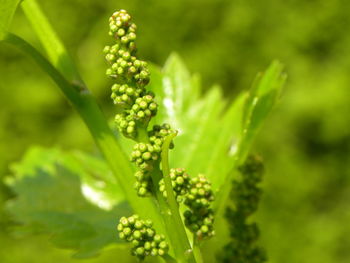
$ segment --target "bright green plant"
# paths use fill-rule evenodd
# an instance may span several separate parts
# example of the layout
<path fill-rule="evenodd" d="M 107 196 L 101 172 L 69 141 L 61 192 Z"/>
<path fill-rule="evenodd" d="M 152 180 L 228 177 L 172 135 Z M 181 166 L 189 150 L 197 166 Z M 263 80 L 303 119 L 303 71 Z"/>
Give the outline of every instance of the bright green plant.
<path fill-rule="evenodd" d="M 257 209 L 258 196 L 255 192 L 259 179 L 254 171 L 242 169 L 242 182 L 230 184 L 237 174 L 237 167 L 250 167 L 248 156 L 254 140 L 263 122 L 278 99 L 285 78 L 280 62 L 273 62 L 265 72 L 257 77 L 250 91 L 242 93 L 234 102 L 229 102 L 222 96 L 220 87 L 215 86 L 203 95 L 198 75 L 191 76 L 177 55 L 171 55 L 162 70 L 136 57 L 136 26 L 131 20 L 131 16 L 123 9 L 111 15 L 109 33 L 115 42 L 103 50 L 109 66 L 106 73 L 113 79 L 111 98 L 116 106 L 115 126 L 119 132 L 112 130 L 93 97 L 81 78 L 74 64 L 35 0 L 25 0 L 20 3 L 22 8 L 47 53 L 47 58 L 25 40 L 7 31 L 10 22 L 17 5 L 16 1 L 1 0 L 0 38 L 5 42 L 13 45 L 32 57 L 38 64 L 54 81 L 84 121 L 103 156 L 93 156 L 80 152 L 64 152 L 58 149 L 32 148 L 21 162 L 13 166 L 13 175 L 5 181 L 19 197 L 8 202 L 8 210 L 19 224 L 29 232 L 43 232 L 52 234 L 54 243 L 59 246 L 76 250 L 75 257 L 88 257 L 117 244 L 130 247 L 133 255 L 142 260 L 147 256 L 158 256 L 167 262 L 210 262 L 220 253 L 216 260 L 229 263 L 232 258 L 238 262 L 263 262 L 265 257 L 255 243 L 258 236 L 253 233 L 248 242 L 240 232 L 254 230 L 256 225 L 247 225 L 246 218 Z M 236 208 L 227 212 L 231 227 L 225 223 L 225 209 L 232 199 Z M 231 231 L 231 239 L 226 234 L 229 227 Z M 238 255 L 236 251 L 244 249 L 244 253 Z M 132 150 L 130 161 L 126 155 Z M 254 192 L 249 197 L 246 190 Z M 225 250 L 220 252 L 226 243 Z"/>

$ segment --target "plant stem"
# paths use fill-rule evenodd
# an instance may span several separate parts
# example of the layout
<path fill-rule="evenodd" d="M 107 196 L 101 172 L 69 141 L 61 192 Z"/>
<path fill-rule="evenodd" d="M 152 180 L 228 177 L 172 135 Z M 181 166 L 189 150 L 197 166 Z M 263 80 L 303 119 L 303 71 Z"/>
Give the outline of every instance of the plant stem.
<path fill-rule="evenodd" d="M 195 236 L 193 239 L 193 249 L 196 260 L 199 263 L 203 263 L 203 260 L 200 248 L 198 239 Z"/>
<path fill-rule="evenodd" d="M 177 261 L 172 257 L 168 254 L 165 254 L 165 255 L 161 257 L 168 263 L 176 263 Z"/>
<path fill-rule="evenodd" d="M 169 174 L 170 172 L 168 158 L 168 153 L 170 144 L 172 140 L 176 135 L 176 132 L 167 136 L 163 144 L 161 156 L 162 162 L 162 166 L 163 176 L 165 188 L 167 195 L 167 209 L 170 213 L 166 216 L 171 220 L 171 224 L 169 227 L 175 243 L 176 247 L 174 248 L 177 258 L 181 260 L 180 262 L 196 262 L 192 249 L 185 230 L 184 225 L 179 212 L 179 207 L 174 194 L 172 187 L 171 179 Z"/>
<path fill-rule="evenodd" d="M 29 21 L 32 27 L 40 41 L 47 53 L 50 61 L 61 74 L 68 80 L 72 82 L 76 83 L 80 86 L 85 86 L 85 85 L 75 65 L 55 31 L 40 7 L 36 0 L 25 0 L 21 2 L 21 7 L 25 15 Z"/>

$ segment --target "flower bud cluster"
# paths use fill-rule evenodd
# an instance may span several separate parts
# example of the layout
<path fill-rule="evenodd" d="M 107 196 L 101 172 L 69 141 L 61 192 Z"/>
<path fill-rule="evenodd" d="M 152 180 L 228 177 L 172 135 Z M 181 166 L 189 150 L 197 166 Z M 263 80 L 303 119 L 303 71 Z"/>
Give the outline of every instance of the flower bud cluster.
<path fill-rule="evenodd" d="M 190 185 L 190 179 L 189 175 L 184 171 L 186 170 L 182 168 L 179 168 L 175 169 L 171 169 L 169 175 L 171 179 L 172 186 L 177 202 L 180 203 L 185 200 L 184 199 L 184 198 L 188 193 Z M 165 188 L 164 179 L 159 180 L 159 188 L 162 193 L 164 197 L 167 197 L 167 193 Z"/>
<path fill-rule="evenodd" d="M 214 219 L 213 212 L 210 206 L 214 198 L 213 193 L 211 189 L 211 185 L 207 179 L 202 175 L 198 176 L 190 180 L 190 189 L 187 195 L 184 203 L 189 209 L 184 212 L 185 224 L 189 229 L 192 232 L 196 235 L 199 240 L 212 237 L 215 233 L 213 227 Z"/>
<path fill-rule="evenodd" d="M 247 217 L 254 213 L 257 209 L 262 192 L 261 187 L 260 189 L 259 184 L 262 180 L 262 178 L 264 171 L 264 167 L 262 161 L 259 157 L 255 156 L 249 156 L 245 164 L 238 168 L 242 177 L 242 181 L 233 181 L 233 189 L 236 189 L 232 193 L 232 197 L 236 202 L 236 211 L 243 217 Z"/>
<path fill-rule="evenodd" d="M 157 113 L 157 105 L 154 100 L 154 96 L 149 92 L 146 91 L 145 86 L 149 83 L 150 77 L 147 62 L 137 59 L 136 54 L 136 47 L 135 43 L 136 37 L 136 25 L 131 22 L 131 16 L 124 10 L 116 11 L 110 18 L 109 23 L 109 35 L 113 37 L 116 43 L 115 44 L 104 48 L 105 57 L 110 66 L 105 73 L 116 81 L 112 86 L 112 92 L 111 97 L 114 103 L 122 108 L 122 112 L 116 115 L 115 120 L 119 130 L 127 137 L 132 138 L 137 138 L 137 126 L 147 127 L 150 120 Z"/>
<path fill-rule="evenodd" d="M 152 183 L 151 172 L 156 164 L 156 162 L 160 159 L 161 147 L 157 145 L 155 145 L 148 143 L 138 143 L 134 145 L 133 150 L 131 154 L 131 161 L 135 163 L 139 169 L 135 174 L 136 182 L 134 186 L 137 192 L 140 197 L 146 197 L 151 195 L 152 189 Z"/>
<path fill-rule="evenodd" d="M 178 168 L 176 169 L 171 169 L 169 175 L 171 179 L 172 186 L 177 202 L 179 203 L 183 202 L 188 208 L 184 213 L 185 223 L 186 227 L 200 240 L 212 237 L 215 233 L 213 228 L 214 220 L 214 215 L 210 205 L 215 198 L 211 189 L 211 185 L 207 179 L 202 175 L 196 177 L 191 179 L 183 168 Z M 165 186 L 164 179 L 161 179 L 159 183 L 159 188 L 165 198 L 167 194 Z"/>
<path fill-rule="evenodd" d="M 154 145 L 158 145 L 158 146 L 162 147 L 164 141 L 167 136 L 175 132 L 171 127 L 169 124 L 165 123 L 161 125 L 154 125 L 151 131 L 148 133 L 150 142 Z M 171 142 L 169 148 L 173 150 L 174 146 L 173 142 Z"/>
<path fill-rule="evenodd" d="M 137 166 L 140 170 L 135 173 L 136 182 L 135 184 L 135 188 L 139 196 L 142 197 L 150 196 L 152 188 L 152 179 L 150 175 L 157 162 L 159 161 L 163 143 L 165 139 L 172 131 L 169 124 L 165 124 L 161 125 L 154 125 L 152 130 L 148 132 L 149 143 L 139 143 L 134 146 L 133 151 L 131 155 L 131 159 Z M 140 103 L 140 107 L 145 108 L 141 101 Z M 132 127 L 131 125 L 130 131 L 132 131 Z M 134 125 L 134 124 L 131 120 L 131 124 Z M 153 104 L 151 102 L 150 106 Z"/>
<path fill-rule="evenodd" d="M 131 108 L 130 113 L 130 115 L 134 116 L 134 118 L 141 121 L 147 119 L 147 123 L 148 122 L 150 118 L 156 115 L 158 105 L 154 102 L 154 97 L 149 94 L 144 96 L 136 98 L 135 102 Z"/>
<path fill-rule="evenodd" d="M 131 253 L 136 256 L 142 261 L 147 255 L 156 256 L 162 256 L 167 253 L 169 248 L 168 244 L 165 240 L 165 236 L 157 234 L 152 226 L 152 222 L 149 220 L 144 220 L 140 219 L 138 215 L 134 215 L 127 218 L 122 216 L 117 227 L 119 234 L 120 239 L 126 240 L 132 244 L 132 248 Z"/>
<path fill-rule="evenodd" d="M 225 214 L 230 226 L 230 235 L 231 241 L 225 245 L 223 252 L 218 255 L 219 261 L 222 262 L 244 262 L 261 263 L 267 261 L 266 253 L 262 248 L 258 246 L 256 242 L 259 237 L 259 230 L 257 224 L 253 222 L 248 222 L 251 215 L 257 210 L 260 197 L 262 192 L 258 185 L 261 182 L 263 174 L 263 164 L 261 159 L 250 155 L 244 165 L 239 168 L 241 175 L 241 180 L 233 180 L 233 188 L 230 196 L 234 207 L 228 207 Z"/>
<path fill-rule="evenodd" d="M 137 134 L 137 123 L 142 127 L 146 127 L 151 118 L 156 115 L 158 105 L 156 104 L 152 95 L 148 94 L 137 98 L 131 103 L 133 103 L 130 109 L 125 109 L 122 113 L 115 115 L 115 121 L 117 124 L 120 131 L 127 137 L 136 138 Z M 130 97 L 125 97 L 126 101 L 130 100 Z"/>
<path fill-rule="evenodd" d="M 132 161 L 143 171 L 151 171 L 154 167 L 154 162 L 158 160 L 160 157 L 161 149 L 162 148 L 157 145 L 153 145 L 149 143 L 138 143 L 134 145 L 132 154 L 131 155 L 131 161 Z"/>
<path fill-rule="evenodd" d="M 134 185 L 134 187 L 137 192 L 138 196 L 143 197 L 147 197 L 151 195 L 152 189 L 152 181 L 150 172 L 142 170 L 140 170 L 135 173 L 135 175 L 136 181 Z"/>

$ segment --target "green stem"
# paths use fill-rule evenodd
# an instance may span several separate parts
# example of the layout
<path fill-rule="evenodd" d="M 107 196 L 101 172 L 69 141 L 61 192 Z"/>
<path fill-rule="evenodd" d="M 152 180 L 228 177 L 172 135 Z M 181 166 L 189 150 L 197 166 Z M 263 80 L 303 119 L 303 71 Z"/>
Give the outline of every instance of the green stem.
<path fill-rule="evenodd" d="M 50 61 L 61 74 L 68 80 L 72 82 L 77 83 L 77 86 L 83 86 L 85 85 L 75 65 L 55 31 L 49 22 L 48 19 L 42 11 L 36 0 L 23 0 L 21 3 L 21 7 L 25 15 L 29 21 L 36 34 L 47 53 Z"/>
<path fill-rule="evenodd" d="M 200 248 L 198 239 L 195 236 L 193 239 L 193 249 L 196 260 L 199 263 L 203 263 L 203 259 Z"/>
<path fill-rule="evenodd" d="M 142 126 L 143 127 L 139 127 L 137 131 L 137 136 L 136 141 L 139 142 L 149 143 L 149 138 L 147 130 L 147 128 Z"/>
<path fill-rule="evenodd" d="M 186 233 L 185 227 L 181 218 L 179 211 L 179 207 L 177 202 L 172 188 L 168 158 L 168 153 L 170 144 L 173 139 L 176 135 L 176 132 L 167 136 L 163 144 L 161 156 L 162 162 L 162 166 L 163 176 L 165 188 L 167 195 L 167 203 L 168 207 L 167 209 L 171 213 L 166 217 L 169 217 L 171 221 L 170 230 L 175 242 L 176 246 L 174 249 L 176 255 L 178 259 L 183 260 L 179 262 L 196 262 L 191 246 Z"/>
<path fill-rule="evenodd" d="M 177 261 L 172 257 L 168 254 L 166 254 L 163 256 L 161 257 L 163 258 L 165 262 L 170 263 L 177 263 Z"/>
<path fill-rule="evenodd" d="M 143 217 L 151 218 L 157 227 L 162 231 L 163 227 L 156 207 L 150 199 L 139 199 L 133 189 L 133 170 L 128 159 L 123 152 L 116 139 L 94 98 L 87 88 L 78 88 L 75 84 L 71 83 L 38 51 L 23 39 L 13 34 L 8 33 L 5 38 L 4 41 L 18 48 L 25 53 L 31 56 L 37 63 L 54 81 L 57 84 L 68 100 L 77 111 L 84 121 L 97 145 L 104 156 L 123 191 L 132 208 Z"/>

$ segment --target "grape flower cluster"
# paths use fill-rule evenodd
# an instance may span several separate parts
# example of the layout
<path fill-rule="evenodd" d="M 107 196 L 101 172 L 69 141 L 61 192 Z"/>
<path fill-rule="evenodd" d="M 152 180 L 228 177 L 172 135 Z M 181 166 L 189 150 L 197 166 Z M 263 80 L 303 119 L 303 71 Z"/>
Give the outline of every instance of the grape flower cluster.
<path fill-rule="evenodd" d="M 184 200 L 184 197 L 188 194 L 189 190 L 190 183 L 190 179 L 189 175 L 184 171 L 186 170 L 182 168 L 178 168 L 176 169 L 171 169 L 169 175 L 171 179 L 172 186 L 177 202 L 180 203 Z M 165 188 L 164 179 L 161 179 L 159 183 L 159 189 L 162 193 L 164 197 L 167 197 L 166 189 Z"/>
<path fill-rule="evenodd" d="M 181 168 L 176 169 L 171 169 L 169 175 L 171 179 L 172 185 L 177 202 L 179 203 L 183 202 L 188 208 L 184 213 L 185 223 L 186 227 L 200 240 L 212 237 L 215 233 L 213 228 L 214 220 L 214 215 L 210 205 L 215 198 L 211 189 L 211 185 L 207 179 L 202 175 L 192 178 L 186 173 L 185 169 Z M 165 197 L 167 196 L 163 178 L 159 183 L 159 188 Z"/>
<path fill-rule="evenodd" d="M 148 255 L 155 256 L 162 256 L 167 253 L 169 248 L 168 244 L 165 240 L 165 236 L 157 234 L 152 225 L 152 221 L 148 220 L 144 220 L 140 219 L 138 215 L 134 215 L 129 217 L 122 217 L 119 222 L 117 226 L 117 231 L 118 229 L 120 239 L 126 240 L 132 244 L 132 248 L 131 253 L 135 256 L 142 260 Z"/>
<path fill-rule="evenodd" d="M 185 200 L 185 204 L 189 209 L 184 212 L 185 221 L 185 225 L 189 228 L 189 230 L 195 234 L 199 240 L 212 237 L 215 233 L 213 227 L 214 219 L 214 215 L 212 210 L 210 206 L 212 201 L 214 200 L 214 196 L 211 189 L 211 185 L 207 179 L 202 175 L 198 175 L 200 176 L 195 177 L 190 180 L 190 190 Z"/>
<path fill-rule="evenodd" d="M 154 125 L 151 131 L 148 132 L 149 143 L 138 143 L 134 145 L 133 150 L 131 156 L 131 161 L 135 163 L 139 169 L 135 174 L 136 181 L 135 188 L 137 192 L 140 197 L 150 196 L 152 191 L 152 183 L 151 172 L 159 162 L 163 143 L 166 137 L 173 132 L 169 124 L 165 124 L 161 125 Z"/>
<path fill-rule="evenodd" d="M 261 263 L 266 262 L 267 258 L 264 250 L 256 244 L 259 237 L 259 230 L 255 222 L 249 222 L 249 218 L 257 209 L 262 191 L 258 185 L 262 179 L 264 169 L 262 161 L 258 156 L 250 156 L 245 163 L 239 169 L 242 177 L 241 180 L 234 180 L 231 195 L 231 199 L 234 205 L 233 207 L 228 207 L 225 214 L 230 226 L 230 242 L 225 246 L 223 251 L 218 257 L 220 262 L 232 262 L 243 263 L 247 262 L 256 263 Z"/>
<path fill-rule="evenodd" d="M 154 100 L 154 95 L 150 92 L 146 91 L 145 86 L 149 83 L 150 75 L 147 62 L 140 60 L 136 57 L 136 25 L 131 22 L 131 16 L 125 10 L 121 10 L 114 13 L 109 20 L 109 35 L 113 37 L 115 41 L 114 45 L 106 46 L 104 49 L 105 57 L 110 66 L 105 73 L 112 78 L 115 82 L 112 86 L 112 92 L 111 97 L 114 103 L 122 108 L 122 112 L 116 115 L 115 120 L 119 130 L 127 137 L 132 138 L 137 138 L 138 134 L 138 127 L 147 127 L 149 120 L 156 114 L 158 105 Z"/>
<path fill-rule="evenodd" d="M 150 131 L 147 131 L 148 124 L 152 117 L 156 115 L 158 106 L 155 101 L 154 94 L 146 90 L 146 86 L 150 80 L 150 75 L 147 62 L 140 60 L 136 57 L 136 25 L 131 22 L 131 17 L 124 9 L 116 12 L 110 17 L 109 24 L 109 35 L 114 38 L 115 44 L 104 48 L 105 57 L 110 66 L 105 73 L 116 82 L 112 85 L 112 92 L 111 97 L 113 101 L 121 110 L 115 117 L 115 121 L 118 128 L 126 137 L 139 141 L 134 147 L 131 156 L 131 161 L 134 162 L 139 169 L 135 174 L 136 181 L 135 186 L 138 195 L 142 197 L 150 196 L 152 189 L 152 180 L 150 173 L 159 162 L 162 145 L 166 136 L 173 132 L 169 124 L 158 125 L 154 125 Z"/>
<path fill-rule="evenodd" d="M 136 181 L 134 187 L 139 197 L 146 197 L 154 195 L 159 190 L 166 199 L 167 195 L 163 179 L 153 176 L 160 171 L 161 152 L 164 141 L 171 134 L 175 132 L 169 124 L 155 125 L 149 129 L 150 120 L 157 114 L 158 105 L 152 92 L 145 89 L 150 80 L 150 74 L 147 63 L 136 57 L 136 25 L 131 21 L 131 17 L 124 9 L 114 13 L 109 19 L 109 35 L 114 38 L 114 43 L 104 48 L 105 58 L 109 65 L 106 74 L 113 79 L 111 99 L 118 108 L 118 112 L 115 117 L 115 122 L 120 132 L 126 137 L 136 141 L 131 154 L 131 160 L 138 169 L 135 174 Z M 201 175 L 191 179 L 183 168 L 171 169 L 170 176 L 174 193 L 178 203 L 182 203 L 188 208 L 184 214 L 186 226 L 199 240 L 210 237 L 214 234 L 213 225 L 213 212 L 210 207 L 214 198 L 210 183 Z M 168 250 L 168 246 L 163 235 L 158 235 L 152 227 L 152 223 L 148 220 L 144 221 L 135 215 L 128 218 L 122 217 L 118 225 L 119 237 L 124 240 L 132 243 L 132 254 L 143 260 L 147 255 L 164 256 Z M 170 142 L 169 148 L 173 149 L 174 143 Z"/>

